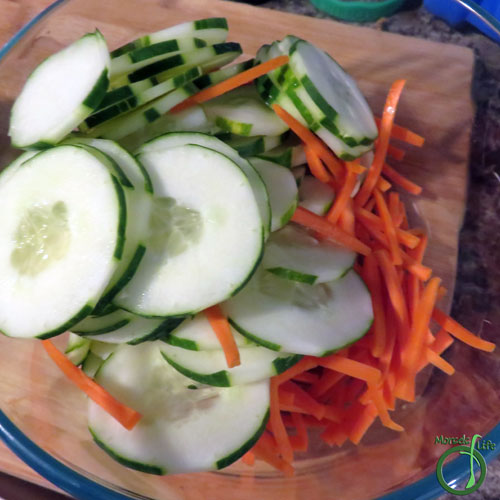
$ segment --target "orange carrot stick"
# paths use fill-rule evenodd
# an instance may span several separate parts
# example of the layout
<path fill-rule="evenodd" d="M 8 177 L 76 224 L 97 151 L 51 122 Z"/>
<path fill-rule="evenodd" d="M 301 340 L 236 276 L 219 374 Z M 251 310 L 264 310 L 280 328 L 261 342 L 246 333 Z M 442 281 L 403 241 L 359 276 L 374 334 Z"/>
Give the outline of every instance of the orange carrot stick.
<path fill-rule="evenodd" d="M 349 201 L 357 180 L 357 175 L 350 162 L 346 162 L 347 170 L 347 174 L 343 184 L 337 195 L 333 204 L 327 215 L 327 220 L 332 224 L 337 224 L 339 218 Z"/>
<path fill-rule="evenodd" d="M 299 451 L 307 451 L 308 447 L 308 436 L 306 427 L 303 416 L 299 413 L 292 413 L 291 417 L 298 434 L 290 437 L 294 450 Z"/>
<path fill-rule="evenodd" d="M 326 169 L 321 160 L 314 150 L 308 145 L 304 143 L 304 149 L 306 157 L 307 162 L 312 175 L 322 182 L 327 183 L 332 182 L 333 178 L 329 172 Z"/>
<path fill-rule="evenodd" d="M 255 66 L 221 82 L 204 89 L 188 98 L 173 108 L 170 112 L 173 113 L 179 112 L 195 104 L 200 104 L 237 88 L 248 83 L 269 72 L 287 63 L 289 59 L 287 55 L 282 55 Z"/>
<path fill-rule="evenodd" d="M 360 379 L 372 384 L 377 384 L 381 378 L 381 374 L 379 370 L 366 364 L 333 354 L 328 356 L 320 358 L 316 358 L 318 365 L 343 373 L 352 377 Z"/>
<path fill-rule="evenodd" d="M 255 462 L 255 457 L 254 453 L 250 450 L 243 455 L 241 459 L 243 463 L 244 463 L 249 466 L 253 466 Z"/>
<path fill-rule="evenodd" d="M 394 146 L 391 144 L 389 144 L 387 152 L 388 155 L 392 156 L 395 160 L 399 161 L 403 160 L 406 154 L 407 153 L 403 150 Z"/>
<path fill-rule="evenodd" d="M 396 229 L 384 197 L 379 190 L 376 188 L 372 191 L 376 201 L 376 206 L 384 226 L 384 231 L 387 237 L 392 258 L 393 263 L 396 265 L 401 265 L 402 261 L 401 252 L 399 247 L 398 240 L 396 233 Z"/>
<path fill-rule="evenodd" d="M 329 239 L 360 254 L 366 255 L 370 253 L 371 249 L 354 237 L 337 227 L 332 225 L 324 218 L 315 214 L 304 208 L 299 206 L 292 217 L 292 221 L 309 228 L 319 233 L 324 237 Z"/>
<path fill-rule="evenodd" d="M 452 375 L 456 372 L 453 366 L 441 357 L 441 356 L 431 349 L 427 348 L 425 351 L 425 358 L 427 362 L 432 364 L 441 370 L 448 375 Z"/>
<path fill-rule="evenodd" d="M 281 418 L 279 403 L 279 396 L 278 391 L 279 383 L 273 378 L 270 379 L 270 425 L 280 453 L 284 460 L 290 463 L 293 461 L 293 451 L 285 427 Z"/>
<path fill-rule="evenodd" d="M 313 373 L 309 372 L 306 372 L 299 374 L 293 378 L 294 381 L 307 383 L 312 384 L 316 383 L 319 379 L 320 377 L 317 375 Z"/>
<path fill-rule="evenodd" d="M 343 168 L 340 162 L 326 145 L 312 132 L 298 121 L 279 105 L 273 103 L 272 107 L 275 112 L 290 128 L 303 142 L 316 152 L 316 153 L 338 180 L 343 179 Z"/>
<path fill-rule="evenodd" d="M 398 432 L 404 431 L 404 428 L 400 425 L 394 422 L 389 415 L 387 407 L 381 391 L 375 387 L 369 387 L 370 394 L 370 398 L 377 410 L 379 417 L 381 421 L 384 426 L 389 428 Z"/>
<path fill-rule="evenodd" d="M 334 371 L 326 370 L 323 374 L 320 379 L 311 386 L 309 391 L 312 397 L 320 397 L 325 393 L 338 382 L 346 376 L 342 373 Z"/>
<path fill-rule="evenodd" d="M 300 408 L 305 410 L 319 420 L 321 420 L 325 417 L 326 410 L 325 406 L 317 401 L 309 394 L 295 383 L 288 381 L 282 385 L 283 389 L 293 394 L 294 398 L 294 405 Z"/>
<path fill-rule="evenodd" d="M 261 437 L 252 449 L 253 452 L 257 458 L 264 461 L 275 468 L 283 472 L 285 476 L 290 477 L 294 475 L 294 470 L 292 465 L 279 456 L 274 440 L 270 434 L 266 432 L 264 432 Z"/>
<path fill-rule="evenodd" d="M 227 366 L 230 368 L 240 365 L 240 358 L 239 351 L 237 346 L 229 323 L 227 319 L 223 314 L 219 306 L 215 305 L 203 311 L 211 326 L 223 350 L 226 360 Z"/>
<path fill-rule="evenodd" d="M 358 416 L 354 421 L 350 429 L 349 438 L 353 444 L 359 444 L 362 438 L 373 423 L 378 413 L 374 403 L 370 403 L 363 408 Z"/>
<path fill-rule="evenodd" d="M 49 356 L 69 380 L 72 382 L 91 399 L 102 408 L 128 430 L 132 430 L 141 418 L 141 414 L 121 403 L 102 387 L 89 377 L 79 368 L 72 363 L 64 354 L 60 352 L 50 340 L 43 340 L 42 344 Z"/>
<path fill-rule="evenodd" d="M 355 198 L 355 204 L 358 206 L 364 206 L 368 200 L 374 188 L 381 173 L 386 157 L 394 121 L 394 117 L 401 93 L 405 84 L 405 80 L 397 80 L 392 85 L 385 103 L 384 110 L 381 122 L 378 144 L 376 149 L 374 159 L 361 188 Z"/>
<path fill-rule="evenodd" d="M 403 214 L 400 209 L 400 205 L 399 194 L 393 191 L 388 194 L 388 206 L 391 217 L 393 221 L 394 228 L 398 228 L 401 226 L 403 219 Z"/>
<path fill-rule="evenodd" d="M 394 169 L 386 163 L 383 166 L 382 171 L 388 178 L 396 184 L 410 193 L 415 195 L 419 195 L 422 191 L 422 187 L 411 181 L 401 174 Z"/>
<path fill-rule="evenodd" d="M 318 366 L 318 364 L 314 357 L 304 356 L 295 364 L 285 371 L 278 375 L 272 378 L 279 384 L 283 383 L 295 377 L 303 372 L 310 370 Z"/>
<path fill-rule="evenodd" d="M 381 176 L 380 176 L 377 182 L 376 186 L 380 191 L 385 193 L 386 192 L 390 190 L 392 186 L 388 181 Z"/>
<path fill-rule="evenodd" d="M 348 234 L 355 236 L 355 218 L 353 210 L 353 202 L 351 196 L 347 201 L 346 205 L 340 216 L 339 221 L 339 227 L 343 230 Z"/>
<path fill-rule="evenodd" d="M 421 136 L 417 134 L 406 128 L 400 126 L 396 124 L 394 124 L 391 132 L 391 136 L 396 139 L 400 140 L 412 145 L 419 147 L 423 146 L 425 139 Z M 381 125 L 381 119 L 376 116 L 375 120 L 379 129 Z"/>
<path fill-rule="evenodd" d="M 494 343 L 486 341 L 473 334 L 438 308 L 435 308 L 432 314 L 432 318 L 445 330 L 459 340 L 474 348 L 488 352 L 493 352 L 496 347 Z"/>

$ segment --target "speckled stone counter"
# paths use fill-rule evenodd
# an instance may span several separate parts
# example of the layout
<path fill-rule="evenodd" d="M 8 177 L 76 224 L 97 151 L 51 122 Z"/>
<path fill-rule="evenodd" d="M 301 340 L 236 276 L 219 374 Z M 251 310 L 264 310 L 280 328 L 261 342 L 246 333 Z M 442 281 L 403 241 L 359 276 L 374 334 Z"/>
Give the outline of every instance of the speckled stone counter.
<path fill-rule="evenodd" d="M 500 328 L 500 312 L 495 312 L 495 305 L 500 303 L 500 199 L 500 46 L 467 25 L 455 30 L 418 5 L 422 2 L 409 0 L 405 11 L 368 25 L 376 29 L 470 47 L 474 50 L 476 60 L 472 94 L 477 110 L 472 133 L 469 191 L 466 217 L 460 240 L 460 258 L 454 299 L 453 316 L 474 331 Z M 489 465 L 487 478 L 479 491 L 466 497 L 470 500 L 500 500 L 500 458 Z M 322 18 L 329 18 L 327 14 L 320 12 L 306 0 L 269 0 L 260 6 Z M 452 500 L 459 497 L 452 495 L 445 495 L 438 500 Z M 487 315 L 489 322 L 483 322 Z"/>

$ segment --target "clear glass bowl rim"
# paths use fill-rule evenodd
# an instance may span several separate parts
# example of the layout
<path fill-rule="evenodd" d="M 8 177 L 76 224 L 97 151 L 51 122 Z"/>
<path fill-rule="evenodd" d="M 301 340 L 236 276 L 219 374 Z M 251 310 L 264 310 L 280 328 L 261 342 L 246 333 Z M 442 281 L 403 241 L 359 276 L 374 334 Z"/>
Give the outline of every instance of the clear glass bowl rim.
<path fill-rule="evenodd" d="M 24 462 L 43 477 L 53 484 L 79 500 L 94 500 L 98 498 L 105 500 L 126 500 L 131 498 L 99 484 L 79 473 L 57 460 L 34 443 L 18 428 L 12 423 L 4 412 L 0 409 L 0 437 L 7 446 Z M 379 498 L 378 500 L 406 500 L 410 498 L 416 500 L 432 500 L 445 493 L 438 482 L 435 474 L 431 473 L 420 480 Z M 0 50 L 0 62 L 13 47 L 39 22 L 55 8 L 71 0 L 56 0 L 20 29 Z M 444 468 L 444 475 L 450 482 L 457 483 L 464 479 L 469 473 L 469 469 L 464 469 L 460 460 L 456 459 L 447 464 Z M 500 422 L 483 439 L 500 444 Z M 500 446 L 496 446 L 494 450 L 483 451 L 482 455 L 488 463 L 500 454 Z"/>

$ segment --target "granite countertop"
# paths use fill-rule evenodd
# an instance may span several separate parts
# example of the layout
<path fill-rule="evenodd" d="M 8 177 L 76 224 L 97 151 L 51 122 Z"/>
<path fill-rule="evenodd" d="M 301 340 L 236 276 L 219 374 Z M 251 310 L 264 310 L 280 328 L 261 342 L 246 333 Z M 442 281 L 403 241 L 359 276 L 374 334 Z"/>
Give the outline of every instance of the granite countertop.
<path fill-rule="evenodd" d="M 498 215 L 500 210 L 500 46 L 468 25 L 455 29 L 431 14 L 421 6 L 419 1 L 408 0 L 404 11 L 377 22 L 364 24 L 374 28 L 395 33 L 465 46 L 473 49 L 475 56 L 475 72 L 473 82 L 472 95 L 477 109 L 472 132 L 471 145 L 469 189 L 466 217 L 460 238 L 460 255 L 452 316 L 466 324 L 479 324 L 486 313 L 491 311 L 496 303 L 500 303 L 500 219 Z M 468 500 L 498 500 L 500 496 L 500 457 L 489 465 L 487 478 L 479 491 L 466 496 Z M 264 7 L 327 19 L 327 14 L 319 11 L 307 0 L 271 0 L 260 4 Z M 452 500 L 458 498 L 453 495 L 444 495 L 438 500 Z M 499 322 L 495 321 L 494 328 L 499 328 Z"/>

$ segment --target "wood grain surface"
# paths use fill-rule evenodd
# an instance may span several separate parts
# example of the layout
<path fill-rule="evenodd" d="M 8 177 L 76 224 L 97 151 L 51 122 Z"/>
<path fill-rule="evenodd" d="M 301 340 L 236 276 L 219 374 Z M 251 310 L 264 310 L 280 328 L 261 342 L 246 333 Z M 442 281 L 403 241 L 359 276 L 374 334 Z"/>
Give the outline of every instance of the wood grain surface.
<path fill-rule="evenodd" d="M 35 39 L 24 49 L 30 52 L 30 59 L 39 60 L 85 33 L 99 27 L 112 49 L 138 35 L 180 22 L 210 16 L 227 16 L 230 27 L 229 40 L 241 42 L 246 56 L 253 56 L 260 46 L 291 33 L 309 40 L 326 50 L 355 77 L 376 114 L 380 113 L 389 86 L 396 78 L 407 78 L 407 84 L 396 119 L 399 124 L 409 127 L 427 138 L 424 149 L 407 148 L 407 156 L 401 164 L 393 163 L 412 179 L 424 186 L 424 193 L 418 200 L 408 198 L 413 219 L 424 225 L 430 234 L 430 246 L 426 262 L 434 268 L 450 292 L 447 306 L 451 299 L 456 268 L 458 233 L 461 227 L 465 204 L 469 143 L 473 114 L 470 92 L 474 56 L 469 49 L 385 33 L 374 30 L 248 6 L 244 4 L 214 0 L 124 0 L 114 2 L 97 0 L 78 0 L 65 5 L 39 25 Z M 50 3 L 46 0 L 0 0 L 0 46 L 34 15 Z M 41 484 L 47 483 L 0 445 L 0 469 L 16 476 Z M 2 64 L 12 64 L 13 84 L 0 83 L 0 104 L 7 107 L 32 67 L 20 67 L 7 59 Z"/>

